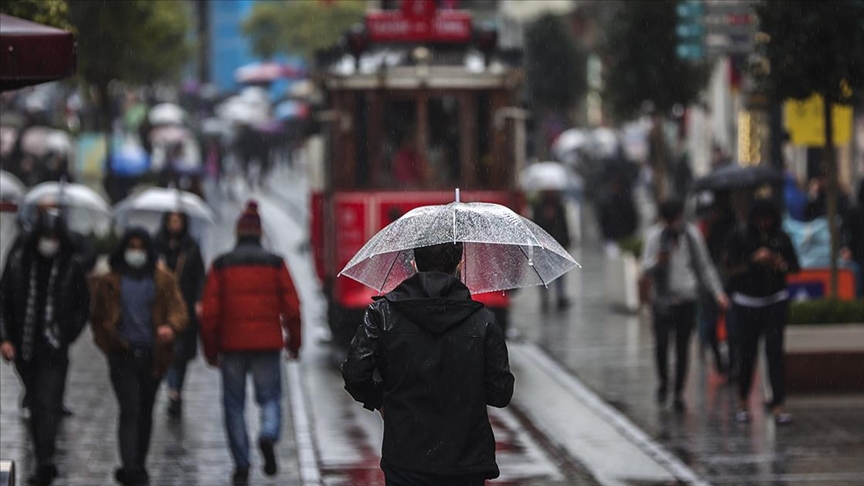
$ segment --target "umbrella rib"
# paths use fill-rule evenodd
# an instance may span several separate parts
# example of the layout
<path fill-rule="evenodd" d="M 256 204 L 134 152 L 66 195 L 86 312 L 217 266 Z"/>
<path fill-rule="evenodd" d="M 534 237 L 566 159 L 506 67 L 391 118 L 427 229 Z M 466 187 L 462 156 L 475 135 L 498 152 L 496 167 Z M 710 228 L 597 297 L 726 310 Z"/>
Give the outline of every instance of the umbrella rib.
<path fill-rule="evenodd" d="M 396 254 L 391 262 L 391 264 L 383 280 L 382 281 L 381 286 L 377 289 L 379 294 L 380 295 L 388 280 L 396 261 L 403 250 L 399 250 Z"/>
<path fill-rule="evenodd" d="M 531 264 L 528 265 L 532 267 L 532 268 L 540 280 L 544 287 L 548 288 L 547 284 L 539 273 L 535 265 Z M 527 254 L 524 250 L 521 245 L 518 245 L 518 247 L 523 254 L 530 263 L 531 260 Z"/>

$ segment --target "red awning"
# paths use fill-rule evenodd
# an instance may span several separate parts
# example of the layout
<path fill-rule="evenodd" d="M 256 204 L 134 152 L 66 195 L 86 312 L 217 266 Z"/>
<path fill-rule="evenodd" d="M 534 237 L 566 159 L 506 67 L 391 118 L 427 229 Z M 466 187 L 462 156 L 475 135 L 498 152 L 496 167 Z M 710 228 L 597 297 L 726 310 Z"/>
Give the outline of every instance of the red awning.
<path fill-rule="evenodd" d="M 3 91 L 59 79 L 73 75 L 76 67 L 76 45 L 74 37 L 70 32 L 3 14 L 0 14 L 0 87 Z"/>

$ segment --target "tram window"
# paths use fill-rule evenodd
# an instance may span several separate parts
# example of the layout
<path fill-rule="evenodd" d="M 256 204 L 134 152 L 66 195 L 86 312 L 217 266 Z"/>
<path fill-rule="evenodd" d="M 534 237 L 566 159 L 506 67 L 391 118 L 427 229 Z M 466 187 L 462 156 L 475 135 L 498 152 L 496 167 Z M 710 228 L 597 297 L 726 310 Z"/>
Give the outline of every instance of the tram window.
<path fill-rule="evenodd" d="M 474 161 L 474 170 L 477 177 L 477 182 L 483 187 L 487 187 L 490 182 L 490 175 L 494 161 L 492 155 L 493 143 L 490 132 L 492 112 L 492 105 L 491 96 L 486 93 L 478 95 L 476 104 L 477 110 L 477 152 Z"/>
<path fill-rule="evenodd" d="M 461 178 L 460 149 L 461 144 L 459 126 L 459 107 L 457 98 L 453 96 L 430 97 L 429 104 L 429 132 L 428 162 L 431 179 L 429 183 L 436 186 L 449 185 Z"/>
<path fill-rule="evenodd" d="M 381 152 L 383 158 L 387 163 L 385 173 L 379 182 L 385 186 L 411 185 L 419 182 L 419 159 L 416 143 L 416 100 L 393 98 L 385 100 L 383 118 L 384 123 Z"/>

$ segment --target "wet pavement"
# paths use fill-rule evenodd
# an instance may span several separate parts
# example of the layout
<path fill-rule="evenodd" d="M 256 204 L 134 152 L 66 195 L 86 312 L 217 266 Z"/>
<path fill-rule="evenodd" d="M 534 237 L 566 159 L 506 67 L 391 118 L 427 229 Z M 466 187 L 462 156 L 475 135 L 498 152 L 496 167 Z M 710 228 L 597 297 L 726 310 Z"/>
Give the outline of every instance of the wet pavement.
<path fill-rule="evenodd" d="M 515 293 L 513 319 L 519 337 L 511 343 L 511 363 L 518 382 L 513 404 L 505 410 L 491 410 L 502 477 L 490 484 L 518 486 L 693 484 L 864 484 L 864 396 L 790 397 L 788 405 L 796 420 L 792 427 L 778 428 L 757 410 L 752 424 L 740 425 L 733 421 L 734 391 L 715 376 L 694 345 L 686 413 L 680 416 L 655 405 L 651 333 L 646 317 L 611 312 L 605 296 L 606 261 L 587 227 L 583 246 L 573 252 L 584 267 L 566 276 L 573 307 L 564 313 L 543 314 L 539 310 L 537 288 Z M 304 345 L 300 362 L 285 365 L 284 431 L 278 449 L 281 471 L 275 480 L 262 477 L 259 457 L 253 452 L 252 485 L 367 485 L 384 484 L 378 464 L 382 427 L 381 418 L 358 405 L 344 392 L 337 367 L 343 356 L 328 345 L 324 306 L 313 272 L 306 238 L 305 187 L 296 173 L 283 172 L 270 179 L 270 189 L 256 192 L 269 247 L 286 257 L 299 290 L 304 318 Z M 154 485 L 226 485 L 233 468 L 223 431 L 219 374 L 198 359 L 190 368 L 185 395 L 186 412 L 183 421 L 174 424 L 166 418 L 164 389 L 158 399 L 149 467 Z M 59 441 L 60 486 L 111 485 L 116 464 L 116 405 L 104 360 L 86 333 L 74 347 L 66 401 L 76 414 L 64 422 Z M 0 457 L 15 460 L 24 476 L 32 467 L 29 445 L 17 405 L 21 389 L 10 365 L 0 366 Z M 210 198 L 220 220 L 204 238 L 205 257 L 209 259 L 233 246 L 234 221 L 250 191 L 238 183 Z M 246 412 L 251 434 L 256 433 L 257 411 L 250 401 Z"/>
<path fill-rule="evenodd" d="M 607 263 L 599 244 L 593 242 L 588 228 L 586 242 L 572 253 L 584 267 L 566 276 L 573 305 L 567 312 L 539 316 L 538 289 L 527 289 L 516 294 L 513 320 L 525 340 L 536 343 L 554 359 L 711 484 L 760 485 L 808 485 L 823 484 L 864 485 L 864 395 L 789 396 L 786 407 L 795 416 L 793 425 L 777 427 L 763 408 L 762 377 L 757 377 L 751 404 L 754 416 L 751 424 L 738 424 L 734 419 L 737 396 L 735 385 L 726 383 L 715 373 L 707 354 L 701 357 L 696 335 L 691 349 L 690 372 L 685 398 L 688 411 L 679 415 L 655 402 L 656 382 L 653 359 L 653 339 L 648 313 L 633 315 L 612 312 L 606 294 Z"/>

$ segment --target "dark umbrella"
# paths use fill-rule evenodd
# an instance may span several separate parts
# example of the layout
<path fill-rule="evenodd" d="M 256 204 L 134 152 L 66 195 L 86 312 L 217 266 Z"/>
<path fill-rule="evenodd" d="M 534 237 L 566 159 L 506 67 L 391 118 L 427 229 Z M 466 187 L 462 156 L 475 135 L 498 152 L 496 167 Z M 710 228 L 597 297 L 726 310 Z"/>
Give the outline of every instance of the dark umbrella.
<path fill-rule="evenodd" d="M 782 174 L 775 169 L 768 166 L 759 165 L 755 166 L 742 166 L 735 164 L 728 164 L 695 181 L 690 190 L 694 192 L 707 190 L 711 191 L 734 190 L 748 189 L 766 184 L 776 183 L 782 181 Z"/>
<path fill-rule="evenodd" d="M 76 58 L 75 40 L 71 33 L 51 27 L 3 14 L 0 14 L 0 66 L 0 90 L 8 90 L 59 79 L 75 74 Z"/>

